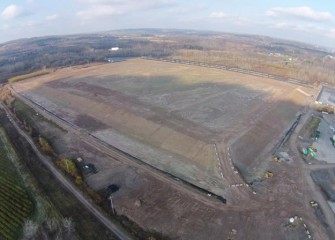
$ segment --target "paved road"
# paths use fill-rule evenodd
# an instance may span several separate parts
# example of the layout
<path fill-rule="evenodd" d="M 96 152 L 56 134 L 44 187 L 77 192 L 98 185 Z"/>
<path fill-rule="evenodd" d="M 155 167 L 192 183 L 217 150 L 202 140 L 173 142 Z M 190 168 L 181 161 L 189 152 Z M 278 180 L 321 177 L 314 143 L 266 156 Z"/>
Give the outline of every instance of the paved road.
<path fill-rule="evenodd" d="M 25 138 L 41 161 L 53 174 L 63 185 L 98 219 L 121 240 L 128 240 L 132 239 L 125 231 L 118 226 L 112 222 L 104 215 L 98 210 L 95 207 L 69 180 L 65 178 L 55 166 L 51 163 L 49 159 L 42 155 L 31 138 L 22 130 L 12 118 L 11 113 L 1 102 L 0 107 L 4 109 L 10 121 L 16 129 L 21 136 Z"/>

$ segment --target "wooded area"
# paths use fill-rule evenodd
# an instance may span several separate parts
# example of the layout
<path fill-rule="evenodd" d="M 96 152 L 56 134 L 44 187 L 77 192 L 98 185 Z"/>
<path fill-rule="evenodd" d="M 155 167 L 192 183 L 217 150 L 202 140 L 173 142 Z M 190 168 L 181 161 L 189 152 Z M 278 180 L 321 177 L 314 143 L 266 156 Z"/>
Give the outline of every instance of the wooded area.
<path fill-rule="evenodd" d="M 93 34 L 45 37 L 18 40 L 9 42 L 0 45 L 0 82 L 5 82 L 11 77 L 47 68 L 53 68 L 85 64 L 95 62 L 105 62 L 108 58 L 119 57 L 139 57 L 143 56 L 154 57 L 167 57 L 235 67 L 298 79 L 314 83 L 325 82 L 335 84 L 335 60 L 329 50 L 324 49 L 305 44 L 259 36 L 243 35 L 237 35 L 214 32 L 190 32 L 178 30 L 164 30 L 154 29 L 152 30 L 127 30 Z M 118 47 L 118 51 L 109 51 L 114 47 Z"/>

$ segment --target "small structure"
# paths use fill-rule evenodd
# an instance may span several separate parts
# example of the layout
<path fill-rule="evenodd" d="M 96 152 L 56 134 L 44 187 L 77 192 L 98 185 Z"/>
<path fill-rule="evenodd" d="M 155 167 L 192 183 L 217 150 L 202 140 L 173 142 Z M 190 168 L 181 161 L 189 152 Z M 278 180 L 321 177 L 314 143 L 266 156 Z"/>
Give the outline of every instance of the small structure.
<path fill-rule="evenodd" d="M 137 199 L 134 204 L 136 208 L 137 207 L 141 207 L 142 203 L 142 201 L 138 199 Z"/>
<path fill-rule="evenodd" d="M 118 51 L 119 49 L 119 47 L 113 47 L 108 50 L 110 51 Z"/>
<path fill-rule="evenodd" d="M 95 168 L 94 164 L 88 163 L 89 164 L 84 164 L 83 167 L 85 171 L 86 169 L 86 172 L 96 174 L 97 172 L 96 168 Z"/>

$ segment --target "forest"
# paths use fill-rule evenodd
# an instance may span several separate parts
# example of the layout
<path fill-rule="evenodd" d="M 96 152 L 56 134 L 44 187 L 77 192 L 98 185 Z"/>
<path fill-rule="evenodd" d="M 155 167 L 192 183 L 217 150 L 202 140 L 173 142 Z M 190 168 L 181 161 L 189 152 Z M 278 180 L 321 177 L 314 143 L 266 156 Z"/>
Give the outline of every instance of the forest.
<path fill-rule="evenodd" d="M 330 50 L 302 43 L 276 39 L 263 36 L 245 35 L 240 35 L 217 32 L 205 31 L 150 29 L 138 29 L 136 30 L 122 30 L 92 34 L 86 34 L 42 37 L 16 40 L 0 44 L 0 82 L 4 83 L 11 77 L 49 68 L 55 68 L 100 62 L 107 62 L 107 59 L 125 57 L 161 57 L 194 61 L 212 64 L 218 64 L 277 75 L 285 77 L 298 79 L 317 84 L 321 82 L 335 84 L 335 59 Z M 109 51 L 117 46 L 118 51 Z"/>

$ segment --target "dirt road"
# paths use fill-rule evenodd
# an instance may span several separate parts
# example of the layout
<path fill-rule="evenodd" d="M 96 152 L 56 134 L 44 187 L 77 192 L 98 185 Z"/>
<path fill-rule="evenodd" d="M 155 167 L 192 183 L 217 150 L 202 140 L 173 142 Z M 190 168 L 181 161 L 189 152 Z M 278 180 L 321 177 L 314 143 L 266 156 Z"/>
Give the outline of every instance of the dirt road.
<path fill-rule="evenodd" d="M 305 181 L 305 186 L 309 188 L 314 198 L 309 200 L 314 200 L 318 202 L 322 209 L 325 215 L 328 224 L 331 229 L 333 237 L 335 236 L 335 217 L 334 213 L 326 200 L 321 193 L 321 189 L 316 185 L 311 176 L 311 171 L 316 170 L 322 169 L 333 168 L 335 164 L 321 164 L 307 165 L 300 156 L 297 145 L 298 139 L 298 135 L 300 131 L 305 125 L 305 123 L 311 118 L 312 112 L 310 109 L 305 115 L 295 131 L 294 132 L 289 140 L 290 149 L 293 153 L 295 160 L 297 160 L 300 166 L 299 168 Z"/>
<path fill-rule="evenodd" d="M 229 184 L 229 192 L 231 196 L 230 199 L 232 199 L 236 204 L 240 203 L 242 199 L 248 199 L 250 206 L 253 203 L 259 203 L 260 199 L 257 199 L 256 193 L 249 184 L 245 182 L 236 168 L 234 167 L 232 157 L 230 153 L 230 149 L 227 144 L 221 143 L 216 145 L 216 151 L 218 155 L 217 156 L 219 160 L 222 173 L 225 173 L 224 177 Z"/>
<path fill-rule="evenodd" d="M 64 177 L 56 167 L 52 164 L 48 158 L 42 155 L 31 138 L 19 127 L 12 117 L 10 111 L 0 102 L 0 107 L 5 111 L 10 121 L 21 136 L 25 138 L 41 161 L 53 174 L 63 186 L 67 188 L 90 212 L 109 229 L 120 239 L 128 240 L 132 239 L 125 231 L 118 226 L 112 222 L 98 210 L 87 199 L 71 182 Z"/>

